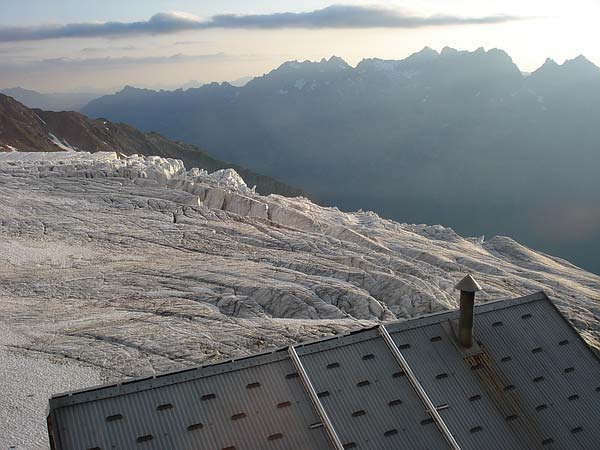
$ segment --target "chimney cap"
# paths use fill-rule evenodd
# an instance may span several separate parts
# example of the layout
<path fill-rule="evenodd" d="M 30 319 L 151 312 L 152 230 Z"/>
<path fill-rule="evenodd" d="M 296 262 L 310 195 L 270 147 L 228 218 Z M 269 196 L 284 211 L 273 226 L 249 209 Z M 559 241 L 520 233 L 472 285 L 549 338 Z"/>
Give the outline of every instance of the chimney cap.
<path fill-rule="evenodd" d="M 477 292 L 482 290 L 481 286 L 478 283 L 470 274 L 467 274 L 461 281 L 456 284 L 455 289 L 466 292 Z"/>

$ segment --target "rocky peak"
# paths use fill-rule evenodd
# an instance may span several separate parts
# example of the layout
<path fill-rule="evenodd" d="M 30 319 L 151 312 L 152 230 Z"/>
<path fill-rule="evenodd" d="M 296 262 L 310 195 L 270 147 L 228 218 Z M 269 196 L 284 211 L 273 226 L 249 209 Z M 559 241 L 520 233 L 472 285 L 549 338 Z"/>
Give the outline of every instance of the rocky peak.
<path fill-rule="evenodd" d="M 361 60 L 356 68 L 359 72 L 363 73 L 368 72 L 384 72 L 388 71 L 393 70 L 398 61 L 392 60 L 385 60 L 378 58 L 370 58 Z"/>
<path fill-rule="evenodd" d="M 419 62 L 419 63 L 432 61 L 437 59 L 441 55 L 437 51 L 427 46 L 421 50 L 412 54 L 403 60 L 403 62 L 411 62 L 409 63 Z"/>
<path fill-rule="evenodd" d="M 49 151 L 56 151 L 61 149 L 52 143 L 45 129 L 45 123 L 38 113 L 26 107 L 9 96 L 0 94 L 0 152 L 13 150 L 20 151 L 26 150 Z"/>
<path fill-rule="evenodd" d="M 543 69 L 559 68 L 559 64 L 553 59 L 549 57 L 547 57 L 543 65 L 537 70 Z"/>
<path fill-rule="evenodd" d="M 460 52 L 456 49 L 448 46 L 445 46 L 442 50 L 440 54 L 440 55 L 445 57 L 450 56 L 452 56 L 457 54 Z"/>
<path fill-rule="evenodd" d="M 129 85 L 125 85 L 121 90 L 116 93 L 116 95 L 135 96 L 141 95 L 149 93 L 154 93 L 158 92 L 151 89 L 139 88 Z"/>
<path fill-rule="evenodd" d="M 345 60 L 340 57 L 334 55 L 329 58 L 330 59 L 325 61 L 325 64 L 329 67 L 341 69 L 348 69 L 352 67 L 345 61 Z"/>
<path fill-rule="evenodd" d="M 572 85 L 578 83 L 585 82 L 595 78 L 600 80 L 600 68 L 598 67 L 582 55 L 580 55 L 573 59 L 567 60 L 561 65 L 552 59 L 548 57 L 543 65 L 531 74 L 528 80 L 531 84 L 533 88 L 541 89 L 564 85 Z"/>
<path fill-rule="evenodd" d="M 573 59 L 566 60 L 562 66 L 563 69 L 568 71 L 573 74 L 579 74 L 580 76 L 587 77 L 600 76 L 600 68 L 594 64 L 583 55 L 580 55 Z"/>

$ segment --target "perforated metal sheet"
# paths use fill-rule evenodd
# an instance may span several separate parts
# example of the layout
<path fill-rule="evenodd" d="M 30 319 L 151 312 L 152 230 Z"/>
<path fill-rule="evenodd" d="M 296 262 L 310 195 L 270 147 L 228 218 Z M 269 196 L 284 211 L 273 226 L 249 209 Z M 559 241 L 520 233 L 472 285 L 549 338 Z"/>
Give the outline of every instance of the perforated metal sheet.
<path fill-rule="evenodd" d="M 345 448 L 378 450 L 393 449 L 449 449 L 426 409 L 376 330 L 371 330 L 355 335 L 353 339 L 342 338 L 338 340 L 311 344 L 296 349 Z"/>
<path fill-rule="evenodd" d="M 512 300 L 498 301 L 476 306 L 475 337 L 480 345 L 467 352 L 455 344 L 450 322 L 458 317 L 456 310 L 387 325 L 390 335 L 462 450 L 483 449 L 600 449 L 600 361 L 543 293 Z M 331 446 L 286 350 L 62 395 L 50 400 L 49 427 L 57 450 L 167 449 L 172 450 L 329 450 Z M 399 449 L 445 449 L 449 448 L 423 404 L 376 329 L 372 329 L 297 346 L 298 357 L 345 448 L 372 450 Z"/>
<path fill-rule="evenodd" d="M 476 308 L 475 336 L 482 352 L 469 356 L 455 344 L 448 321 L 456 318 L 456 313 L 449 313 L 389 327 L 393 338 L 435 404 L 448 404 L 440 413 L 463 449 L 600 449 L 600 390 L 600 361 L 543 293 L 523 298 L 483 305 Z"/>
<path fill-rule="evenodd" d="M 265 449 L 290 450 L 305 449 L 324 450 L 330 447 L 321 427 L 310 427 L 318 422 L 289 359 L 273 361 L 257 359 L 256 364 L 236 370 L 234 362 L 230 370 L 174 384 L 162 384 L 126 394 L 71 405 L 52 411 L 58 438 L 56 444 L 60 450 L 115 449 L 173 450 L 224 449 Z M 134 388 L 134 383 L 126 385 Z"/>

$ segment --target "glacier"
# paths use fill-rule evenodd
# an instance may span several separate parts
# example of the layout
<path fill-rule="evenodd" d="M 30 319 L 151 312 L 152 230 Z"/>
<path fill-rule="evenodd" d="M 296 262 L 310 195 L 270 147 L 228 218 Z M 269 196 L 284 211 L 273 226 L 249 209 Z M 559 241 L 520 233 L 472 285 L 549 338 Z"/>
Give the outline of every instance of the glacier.
<path fill-rule="evenodd" d="M 397 223 L 367 211 L 344 212 L 334 207 L 322 207 L 307 199 L 257 195 L 232 168 L 210 174 L 199 168 L 186 169 L 181 161 L 154 156 L 125 156 L 112 152 L 91 153 L 67 151 L 50 153 L 0 153 L 0 325 L 0 389 L 11 394 L 0 398 L 0 448 L 46 449 L 44 414 L 48 396 L 56 392 L 211 362 L 374 325 L 379 321 L 401 320 L 458 306 L 453 285 L 468 271 L 484 286 L 478 301 L 509 297 L 544 290 L 590 344 L 600 349 L 600 278 L 565 261 L 528 248 L 507 237 L 466 238 L 443 226 Z"/>

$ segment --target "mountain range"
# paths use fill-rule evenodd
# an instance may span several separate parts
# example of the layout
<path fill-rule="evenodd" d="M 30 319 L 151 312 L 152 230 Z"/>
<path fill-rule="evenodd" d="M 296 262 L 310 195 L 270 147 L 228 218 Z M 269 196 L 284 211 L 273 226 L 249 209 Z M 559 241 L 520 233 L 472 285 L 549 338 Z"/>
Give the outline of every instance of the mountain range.
<path fill-rule="evenodd" d="M 593 249 L 600 247 L 600 147 L 600 69 L 581 55 L 560 65 L 550 59 L 529 75 L 523 74 L 505 51 L 480 49 L 470 52 L 446 48 L 440 52 L 427 48 L 401 60 L 365 59 L 354 68 L 337 56 L 318 62 L 289 62 L 241 87 L 215 83 L 194 89 L 159 92 L 128 87 L 117 93 L 91 101 L 82 111 L 88 115 L 127 123 L 146 131 L 157 131 L 170 138 L 201 146 L 218 157 L 299 186 L 321 201 L 347 209 L 369 208 L 397 221 L 448 224 L 464 235 L 510 235 L 531 246 L 555 254 L 600 274 L 600 253 Z"/>
<path fill-rule="evenodd" d="M 156 133 L 144 133 L 128 125 L 110 122 L 104 119 L 92 120 L 79 113 L 68 111 L 62 112 L 46 111 L 28 108 L 11 97 L 0 94 L 0 151 L 47 152 L 75 150 L 91 152 L 114 151 L 124 155 L 138 154 L 145 155 L 153 155 L 179 159 L 191 167 L 201 167 L 210 172 L 226 168 L 234 168 L 247 179 L 249 184 L 256 186 L 258 192 L 265 194 L 275 193 L 294 196 L 303 195 L 303 191 L 289 186 L 270 177 L 261 175 L 237 165 L 216 159 L 197 147 L 181 142 L 172 141 Z"/>
<path fill-rule="evenodd" d="M 103 94 L 93 93 L 42 93 L 32 90 L 19 87 L 0 89 L 0 93 L 12 97 L 18 101 L 31 108 L 37 108 L 52 111 L 76 111 L 82 108 L 92 100 L 101 96 Z"/>

